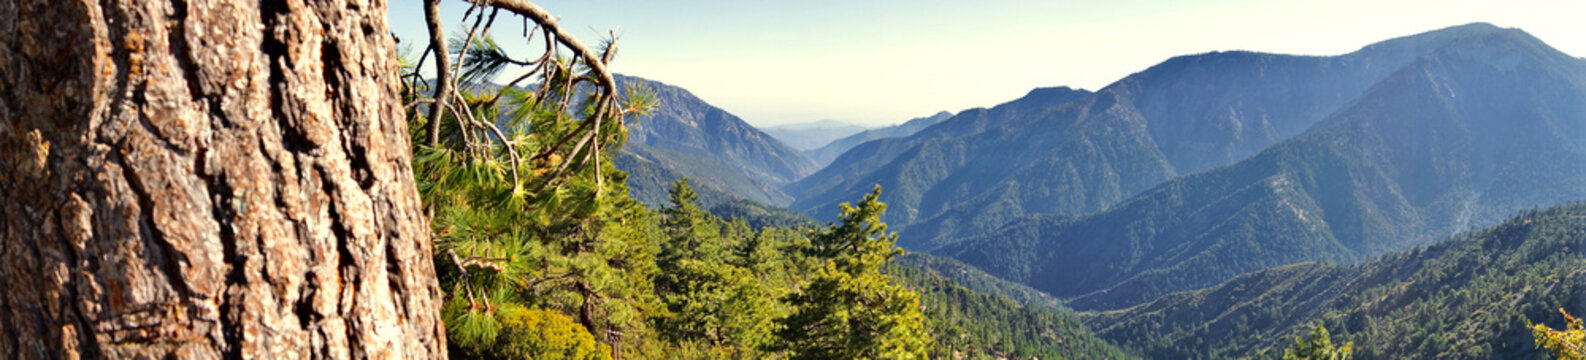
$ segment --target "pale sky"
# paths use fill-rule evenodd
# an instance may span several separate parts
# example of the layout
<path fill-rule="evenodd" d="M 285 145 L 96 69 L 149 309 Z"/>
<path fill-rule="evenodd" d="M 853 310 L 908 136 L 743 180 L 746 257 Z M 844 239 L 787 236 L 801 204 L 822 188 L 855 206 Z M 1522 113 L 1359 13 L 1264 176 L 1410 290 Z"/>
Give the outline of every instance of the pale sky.
<path fill-rule="evenodd" d="M 1013 0 L 947 1 L 856 0 L 838 1 L 738 0 L 681 1 L 541 0 L 535 2 L 560 18 L 560 24 L 586 43 L 594 44 L 610 30 L 619 29 L 619 53 L 611 66 L 614 71 L 683 87 L 706 101 L 759 126 L 832 119 L 875 126 L 893 124 L 939 111 L 986 107 L 1017 98 L 1035 87 L 1070 86 L 1094 90 L 1174 56 L 1228 50 L 1315 55 L 1344 54 L 1381 40 L 1473 22 L 1488 22 L 1504 28 L 1520 28 L 1571 56 L 1586 56 L 1586 0 L 1448 0 L 1426 1 L 1372 0 L 1284 1 L 1262 0 L 1143 0 L 1035 1 Z M 390 24 L 405 45 L 422 46 L 427 38 L 420 0 L 398 0 L 390 3 Z M 496 40 L 509 50 L 525 48 L 518 19 L 503 12 L 497 21 Z M 443 1 L 443 20 L 449 29 L 458 29 L 466 1 Z"/>

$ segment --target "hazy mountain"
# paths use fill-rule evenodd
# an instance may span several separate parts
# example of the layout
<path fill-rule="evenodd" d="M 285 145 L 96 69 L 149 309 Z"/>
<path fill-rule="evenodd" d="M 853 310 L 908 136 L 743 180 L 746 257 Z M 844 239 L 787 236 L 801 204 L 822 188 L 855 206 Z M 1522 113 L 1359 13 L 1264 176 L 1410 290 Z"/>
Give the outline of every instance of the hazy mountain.
<path fill-rule="evenodd" d="M 858 124 L 831 119 L 822 119 L 824 120 L 792 123 L 763 127 L 762 129 L 803 130 L 821 129 L 844 128 L 853 128 L 864 129 L 868 127 Z"/>
<path fill-rule="evenodd" d="M 659 105 L 649 116 L 631 119 L 627 123 L 629 144 L 618 158 L 617 165 L 633 177 L 649 181 L 630 181 L 630 187 L 636 198 L 651 204 L 656 193 L 663 200 L 670 182 L 678 176 L 690 177 L 696 186 L 718 191 L 756 201 L 776 205 L 787 204 L 792 198 L 782 193 L 780 186 L 815 171 L 815 164 L 795 150 L 748 124 L 739 118 L 696 97 L 685 89 L 637 77 L 617 75 L 618 86 L 641 85 L 655 92 Z M 650 166 L 635 166 L 642 163 Z"/>
<path fill-rule="evenodd" d="M 1101 212 L 1077 218 L 1039 217 L 1016 222 L 988 235 L 947 246 L 937 252 L 1070 300 L 1079 309 L 1118 308 L 1140 303 L 1169 292 L 1208 286 L 1245 272 L 1309 260 L 1353 261 L 1416 244 L 1424 244 L 1463 229 L 1497 222 L 1506 214 L 1535 206 L 1586 198 L 1586 62 L 1560 53 L 1522 31 L 1485 27 L 1484 31 L 1466 33 L 1394 72 L 1312 129 L 1239 163 L 1166 182 Z"/>
<path fill-rule="evenodd" d="M 889 212 L 888 223 L 905 231 L 904 245 L 925 249 L 952 238 L 986 232 L 1026 214 L 1082 214 L 1103 209 L 1175 176 L 1232 163 L 1310 127 L 1397 69 L 1456 38 L 1497 29 L 1489 25 L 1479 24 L 1446 29 L 1382 42 L 1345 55 L 1326 57 L 1277 55 L 1246 52 L 1220 52 L 1177 57 L 1130 76 L 1078 101 L 1051 103 L 1006 115 L 1007 119 L 943 134 L 932 129 L 953 127 L 960 118 L 977 115 L 970 110 L 905 140 L 858 146 L 818 173 L 785 188 L 798 198 L 791 208 L 820 217 L 835 203 L 880 184 L 888 190 L 882 200 L 901 210 Z"/>
<path fill-rule="evenodd" d="M 761 128 L 766 133 L 795 149 L 802 151 L 807 151 L 824 146 L 836 139 L 843 138 L 867 130 L 865 126 L 832 120 L 822 120 L 820 121 L 780 125 Z"/>
<path fill-rule="evenodd" d="M 1529 211 L 1490 229 L 1464 234 L 1428 247 L 1392 254 L 1355 266 L 1303 263 L 1242 275 L 1212 288 L 1164 296 L 1146 304 L 1119 311 L 1091 314 L 1085 318 L 1104 338 L 1153 358 L 1275 358 L 1310 324 L 1323 324 L 1332 334 L 1333 344 L 1354 343 L 1354 359 L 1456 358 L 1469 359 L 1543 358 L 1524 322 L 1528 320 L 1561 329 L 1563 320 L 1556 309 L 1563 308 L 1574 314 L 1586 313 L 1586 243 L 1586 205 L 1578 204 L 1539 211 Z"/>
<path fill-rule="evenodd" d="M 906 137 L 937 123 L 952 117 L 953 113 L 942 111 L 931 116 L 911 119 L 901 124 L 867 130 L 832 141 L 818 148 L 804 151 L 805 155 L 823 167 L 831 163 L 837 157 L 855 146 L 868 141 L 877 139 Z"/>

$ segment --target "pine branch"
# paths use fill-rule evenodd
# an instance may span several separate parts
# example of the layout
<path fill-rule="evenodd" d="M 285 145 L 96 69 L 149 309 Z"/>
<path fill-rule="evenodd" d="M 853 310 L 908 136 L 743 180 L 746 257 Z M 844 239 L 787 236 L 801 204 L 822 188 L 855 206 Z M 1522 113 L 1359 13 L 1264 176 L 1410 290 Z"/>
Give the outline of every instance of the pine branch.
<path fill-rule="evenodd" d="M 439 106 L 435 104 L 446 104 L 451 91 L 450 86 L 450 68 L 447 57 L 447 45 L 445 41 L 439 11 L 439 0 L 426 0 L 424 8 L 430 39 L 430 49 L 436 54 L 435 61 L 437 70 L 436 85 L 433 95 L 433 103 L 430 108 L 429 117 L 429 122 L 426 127 L 428 139 L 427 145 L 434 147 L 439 145 L 440 119 L 444 114 L 446 106 Z"/>
<path fill-rule="evenodd" d="M 571 49 L 578 56 L 586 59 L 586 63 L 597 76 L 599 85 L 608 89 L 616 89 L 614 77 L 605 67 L 605 61 L 595 61 L 598 59 L 606 60 L 606 57 L 597 54 L 577 39 L 565 34 L 552 15 L 541 7 L 525 0 L 474 0 L 470 3 L 491 6 L 509 11 L 528 18 L 541 26 L 547 31 L 554 35 L 556 41 Z"/>

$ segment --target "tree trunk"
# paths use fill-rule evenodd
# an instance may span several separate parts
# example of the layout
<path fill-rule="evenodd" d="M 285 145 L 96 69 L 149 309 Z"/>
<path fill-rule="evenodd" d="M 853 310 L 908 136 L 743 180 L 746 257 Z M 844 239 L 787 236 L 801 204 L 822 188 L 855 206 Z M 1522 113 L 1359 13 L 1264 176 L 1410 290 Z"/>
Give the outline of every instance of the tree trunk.
<path fill-rule="evenodd" d="M 398 96 L 398 64 L 387 28 L 384 0 L 305 1 L 176 0 L 172 1 L 0 0 L 0 352 L 0 357 L 48 358 L 105 357 L 345 357 L 376 358 L 443 357 L 445 346 L 429 234 L 411 174 L 408 132 Z"/>

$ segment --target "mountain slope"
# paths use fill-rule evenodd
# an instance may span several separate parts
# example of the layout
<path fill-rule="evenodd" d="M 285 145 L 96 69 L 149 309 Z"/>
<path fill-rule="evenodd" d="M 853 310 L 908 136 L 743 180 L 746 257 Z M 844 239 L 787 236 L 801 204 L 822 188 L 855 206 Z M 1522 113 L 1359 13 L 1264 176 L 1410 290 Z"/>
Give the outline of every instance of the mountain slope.
<path fill-rule="evenodd" d="M 1304 263 L 1246 274 L 1208 289 L 1168 295 L 1146 304 L 1120 311 L 1092 314 L 1084 317 L 1103 337 L 1154 358 L 1191 358 L 1276 357 L 1309 323 L 1322 323 L 1332 332 L 1334 343 L 1354 342 L 1355 359 L 1442 358 L 1543 358 L 1524 322 L 1528 320 L 1559 327 L 1562 322 L 1558 307 L 1576 314 L 1586 312 L 1586 242 L 1586 203 L 1541 210 L 1527 211 L 1495 227 L 1458 236 L 1431 246 L 1389 255 L 1356 266 Z"/>
<path fill-rule="evenodd" d="M 918 267 L 917 259 L 889 265 L 887 272 L 900 283 L 919 293 L 923 313 L 929 320 L 930 331 L 936 341 L 931 358 L 954 359 L 1120 359 L 1134 358 L 1112 344 L 1097 337 L 1068 310 L 1061 308 L 1019 304 L 1005 296 L 978 292 L 929 268 Z"/>
<path fill-rule="evenodd" d="M 922 154 L 917 148 L 921 146 L 937 146 L 958 137 L 974 134 L 1022 116 L 1027 112 L 1064 104 L 1091 95 L 1088 91 L 1059 87 L 1035 89 L 1023 97 L 988 109 L 981 108 L 966 110 L 904 138 L 886 138 L 863 143 L 849 150 L 820 171 L 783 188 L 790 194 L 797 194 L 798 199 L 789 208 L 816 216 L 835 215 L 835 205 L 855 194 L 863 193 L 876 184 L 882 184 L 888 191 L 884 194 L 892 210 L 887 215 L 888 224 L 905 224 L 918 215 L 919 197 L 929 189 L 930 184 L 947 174 L 946 170 L 956 166 L 961 159 L 953 158 L 918 159 L 922 156 L 936 156 L 930 153 Z M 909 167 L 908 160 L 890 169 L 882 169 L 901 158 L 923 162 L 940 161 L 926 166 Z"/>
<path fill-rule="evenodd" d="M 953 114 L 946 111 L 941 111 L 931 116 L 911 119 L 901 124 L 879 128 L 867 130 L 838 139 L 832 141 L 818 148 L 804 151 L 805 155 L 823 167 L 829 164 L 842 154 L 862 143 L 878 139 L 907 137 L 928 127 L 951 118 Z"/>
<path fill-rule="evenodd" d="M 629 174 L 628 181 L 630 196 L 652 208 L 657 208 L 669 203 L 667 195 L 674 181 L 687 177 L 700 196 L 702 204 L 713 206 L 741 199 L 764 203 L 784 202 L 788 198 L 775 187 L 752 178 L 745 174 L 710 158 L 669 150 L 659 149 L 639 144 L 626 144 L 613 159 L 614 165 Z"/>
<path fill-rule="evenodd" d="M 1123 308 L 1169 292 L 1212 285 L 1244 272 L 1309 260 L 1350 261 L 1434 240 L 1469 227 L 1495 223 L 1504 215 L 1524 208 L 1586 198 L 1586 106 L 1586 63 L 1558 52 L 1520 30 L 1497 30 L 1462 38 L 1399 69 L 1313 129 L 1236 164 L 1168 181 L 1104 211 L 1078 218 L 1043 217 L 1018 221 L 992 234 L 951 245 L 936 251 L 1002 276 L 1072 300 L 1070 305 L 1079 309 Z"/>
<path fill-rule="evenodd" d="M 1027 214 L 1082 214 L 1100 210 L 1173 177 L 1231 163 L 1309 128 L 1397 69 L 1455 39 L 1498 30 L 1490 25 L 1472 24 L 1381 42 L 1346 55 L 1326 57 L 1277 55 L 1246 52 L 1220 52 L 1177 57 L 1123 79 L 1086 98 L 1061 107 L 1047 106 L 977 130 L 893 145 L 905 149 L 855 149 L 816 175 L 785 188 L 798 197 L 791 208 L 802 211 L 829 209 L 831 204 L 878 183 L 889 190 L 888 202 L 907 211 L 897 211 L 886 221 L 905 232 L 905 245 L 922 250 L 969 235 L 984 233 Z"/>
<path fill-rule="evenodd" d="M 824 146 L 837 139 L 853 135 L 868 130 L 863 126 L 831 120 L 823 120 L 815 122 L 781 125 L 761 128 L 761 130 L 789 146 L 802 152 L 806 152 Z"/>
<path fill-rule="evenodd" d="M 698 184 L 708 184 L 729 194 L 764 203 L 779 205 L 788 203 L 791 198 L 780 191 L 780 186 L 813 172 L 816 165 L 801 154 L 733 115 L 707 103 L 681 88 L 632 76 L 617 75 L 619 86 L 640 85 L 654 92 L 659 105 L 650 115 L 628 121 L 629 146 L 621 151 L 660 167 L 631 168 L 623 166 L 640 163 L 633 158 L 617 162 L 620 168 L 639 178 L 669 178 L 675 176 L 651 172 L 660 169 L 690 178 Z M 649 181 L 631 185 L 636 198 L 647 201 L 645 194 L 665 194 L 666 188 L 649 188 Z M 655 183 L 669 184 L 671 179 L 664 179 Z"/>

